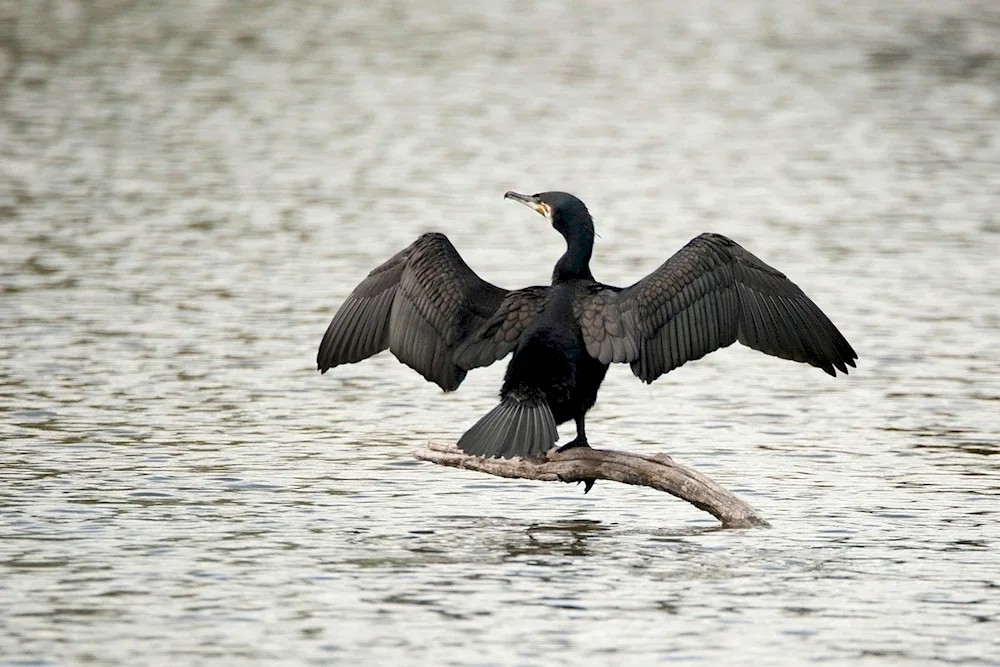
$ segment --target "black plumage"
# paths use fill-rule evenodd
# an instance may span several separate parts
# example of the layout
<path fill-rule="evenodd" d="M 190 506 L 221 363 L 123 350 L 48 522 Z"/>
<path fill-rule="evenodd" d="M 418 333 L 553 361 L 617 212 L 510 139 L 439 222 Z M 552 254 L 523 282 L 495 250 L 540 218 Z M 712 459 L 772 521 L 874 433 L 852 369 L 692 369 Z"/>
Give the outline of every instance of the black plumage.
<path fill-rule="evenodd" d="M 547 192 L 530 196 L 509 192 L 505 195 L 545 215 L 567 241 L 567 250 L 555 265 L 551 285 L 507 291 L 477 277 L 443 234 L 425 234 L 375 270 L 357 286 L 331 321 L 318 350 L 317 362 L 320 372 L 341 364 L 358 362 L 388 348 L 398 359 L 447 391 L 457 389 L 469 370 L 490 364 L 513 352 L 500 393 L 501 402 L 463 435 L 458 445 L 469 454 L 506 457 L 543 455 L 557 441 L 556 425 L 573 419 L 578 436 L 563 448 L 586 446 L 585 419 L 611 362 L 629 363 L 634 375 L 648 383 L 675 368 L 737 341 L 767 354 L 816 366 L 833 376 L 855 366 L 856 352 L 824 313 L 790 280 L 727 237 L 715 234 L 700 234 L 649 275 L 626 289 L 595 282 L 589 266 L 595 236 L 592 218 L 582 201 L 567 193 Z"/>

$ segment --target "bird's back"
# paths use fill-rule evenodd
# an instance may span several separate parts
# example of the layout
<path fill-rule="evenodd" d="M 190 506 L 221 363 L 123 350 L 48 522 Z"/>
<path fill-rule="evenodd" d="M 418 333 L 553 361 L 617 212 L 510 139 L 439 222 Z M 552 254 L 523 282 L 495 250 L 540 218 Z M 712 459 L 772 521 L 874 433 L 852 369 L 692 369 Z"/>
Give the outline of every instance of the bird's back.
<path fill-rule="evenodd" d="M 560 406 L 580 402 L 579 391 L 582 379 L 598 374 L 602 380 L 604 365 L 591 358 L 587 352 L 580 327 L 574 313 L 574 303 L 578 290 L 585 288 L 581 280 L 554 285 L 548 304 L 527 329 L 508 366 L 501 395 L 505 396 L 511 393 L 529 395 L 540 391 L 549 402 L 559 424 L 566 419 Z M 601 368 L 591 369 L 595 364 Z"/>

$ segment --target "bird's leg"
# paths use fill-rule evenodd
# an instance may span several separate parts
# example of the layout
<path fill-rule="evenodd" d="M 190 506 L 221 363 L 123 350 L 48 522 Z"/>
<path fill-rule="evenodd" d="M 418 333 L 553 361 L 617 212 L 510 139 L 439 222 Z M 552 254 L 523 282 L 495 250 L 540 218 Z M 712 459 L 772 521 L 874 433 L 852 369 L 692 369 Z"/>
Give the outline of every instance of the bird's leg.
<path fill-rule="evenodd" d="M 585 426 L 584 422 L 585 416 L 582 414 L 575 417 L 575 421 L 577 430 L 577 434 L 576 438 L 565 445 L 559 447 L 557 451 L 561 452 L 567 450 L 580 447 L 589 447 L 589 446 L 585 432 Z"/>
<path fill-rule="evenodd" d="M 577 430 L 577 435 L 575 439 L 563 446 L 559 447 L 557 451 L 561 452 L 569 449 L 583 447 L 590 448 L 586 436 L 584 423 L 585 415 L 581 414 L 575 418 Z M 583 480 L 585 487 L 584 493 L 587 494 L 591 489 L 595 483 L 595 479 L 589 478 Z"/>

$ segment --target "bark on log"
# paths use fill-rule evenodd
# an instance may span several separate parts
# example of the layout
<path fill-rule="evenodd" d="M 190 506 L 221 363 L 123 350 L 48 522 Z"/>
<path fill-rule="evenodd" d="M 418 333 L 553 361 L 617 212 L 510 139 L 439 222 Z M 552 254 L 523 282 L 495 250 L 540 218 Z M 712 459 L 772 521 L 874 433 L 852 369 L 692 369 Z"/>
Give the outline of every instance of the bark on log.
<path fill-rule="evenodd" d="M 752 508 L 706 476 L 675 462 L 668 456 L 661 454 L 651 456 L 599 449 L 577 448 L 561 452 L 551 449 L 543 460 L 484 458 L 467 454 L 450 443 L 432 440 L 427 447 L 413 451 L 416 458 L 442 465 L 472 470 L 509 478 L 519 478 L 546 481 L 578 482 L 599 479 L 649 487 L 666 492 L 690 503 L 720 520 L 724 528 L 749 528 L 769 525 Z"/>

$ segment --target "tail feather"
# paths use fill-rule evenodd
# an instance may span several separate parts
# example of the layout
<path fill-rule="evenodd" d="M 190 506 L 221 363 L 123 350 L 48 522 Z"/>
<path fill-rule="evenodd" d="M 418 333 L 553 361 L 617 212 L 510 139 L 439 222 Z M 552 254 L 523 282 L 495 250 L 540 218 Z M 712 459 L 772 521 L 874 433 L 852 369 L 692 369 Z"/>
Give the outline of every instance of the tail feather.
<path fill-rule="evenodd" d="M 549 406 L 542 400 L 507 397 L 466 432 L 458 442 L 458 446 L 467 453 L 478 456 L 507 458 L 518 457 L 525 458 L 543 456 L 555 443 L 558 438 L 556 424 Z"/>

